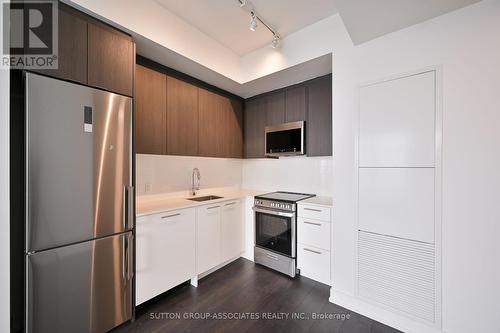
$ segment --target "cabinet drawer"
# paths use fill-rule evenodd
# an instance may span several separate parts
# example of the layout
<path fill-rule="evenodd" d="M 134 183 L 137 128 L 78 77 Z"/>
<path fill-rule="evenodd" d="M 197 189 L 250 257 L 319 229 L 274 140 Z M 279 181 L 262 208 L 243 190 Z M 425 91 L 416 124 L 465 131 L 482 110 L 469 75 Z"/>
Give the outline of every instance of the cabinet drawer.
<path fill-rule="evenodd" d="M 300 217 L 319 220 L 329 222 L 331 221 L 331 209 L 329 208 L 319 206 L 311 205 L 307 205 L 299 204 L 298 207 L 298 216 Z"/>
<path fill-rule="evenodd" d="M 324 250 L 330 250 L 330 230 L 331 224 L 328 222 L 317 220 L 310 219 L 299 217 L 298 220 L 298 229 L 297 233 L 298 237 L 298 242 L 304 244 L 311 245 L 315 247 L 320 248 Z"/>
<path fill-rule="evenodd" d="M 330 285 L 330 251 L 326 251 L 322 249 L 299 243 L 298 242 L 297 262 L 297 266 L 301 271 L 301 275 L 305 276 L 320 282 Z"/>

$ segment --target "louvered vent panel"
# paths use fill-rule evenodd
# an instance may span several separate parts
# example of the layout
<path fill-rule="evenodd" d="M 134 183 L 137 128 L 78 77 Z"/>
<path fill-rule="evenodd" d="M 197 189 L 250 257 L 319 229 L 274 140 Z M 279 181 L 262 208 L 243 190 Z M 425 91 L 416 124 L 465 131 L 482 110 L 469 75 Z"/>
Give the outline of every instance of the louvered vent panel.
<path fill-rule="evenodd" d="M 366 232 L 358 231 L 358 291 L 360 296 L 428 321 L 434 323 L 435 319 L 435 248 L 434 244 L 420 242 L 382 235 Z"/>

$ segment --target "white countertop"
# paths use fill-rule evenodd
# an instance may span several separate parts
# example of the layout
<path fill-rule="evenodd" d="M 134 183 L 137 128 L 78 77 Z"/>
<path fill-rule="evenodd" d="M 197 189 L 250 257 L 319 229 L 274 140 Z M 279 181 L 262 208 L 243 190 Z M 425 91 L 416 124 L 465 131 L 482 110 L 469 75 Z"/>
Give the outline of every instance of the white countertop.
<path fill-rule="evenodd" d="M 136 196 L 136 213 L 137 217 L 180 209 L 190 208 L 217 203 L 229 200 L 239 199 L 248 196 L 254 196 L 260 194 L 267 193 L 266 191 L 262 191 L 229 187 L 231 188 L 221 188 L 203 189 L 197 192 L 196 198 L 199 197 L 209 195 L 213 195 L 222 197 L 221 199 L 217 199 L 201 202 L 193 201 L 187 199 L 194 197 L 187 191 Z"/>
<path fill-rule="evenodd" d="M 299 201 L 298 204 L 304 204 L 320 206 L 330 208 L 334 207 L 333 206 L 333 199 L 332 197 L 322 196 L 316 196 L 303 200 Z"/>

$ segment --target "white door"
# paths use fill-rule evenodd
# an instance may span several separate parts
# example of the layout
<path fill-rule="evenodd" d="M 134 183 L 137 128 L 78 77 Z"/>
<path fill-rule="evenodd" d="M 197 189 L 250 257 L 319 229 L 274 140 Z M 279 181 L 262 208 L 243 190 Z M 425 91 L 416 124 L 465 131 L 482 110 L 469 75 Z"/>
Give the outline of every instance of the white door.
<path fill-rule="evenodd" d="M 419 74 L 362 87 L 360 91 L 360 110 L 359 163 L 360 167 L 434 167 L 435 139 L 435 71 Z"/>
<path fill-rule="evenodd" d="M 223 203 L 221 221 L 221 253 L 223 262 L 234 258 L 240 256 L 243 250 L 243 229 L 241 203 L 239 200 Z"/>
<path fill-rule="evenodd" d="M 213 268 L 221 263 L 221 252 L 220 245 L 221 239 L 220 234 L 221 230 L 220 225 L 220 221 L 221 205 L 211 205 L 197 208 L 197 274 L 203 273 Z"/>
<path fill-rule="evenodd" d="M 186 209 L 141 217 L 137 219 L 136 236 L 136 305 L 140 304 L 195 276 L 195 244 L 195 209 Z"/>

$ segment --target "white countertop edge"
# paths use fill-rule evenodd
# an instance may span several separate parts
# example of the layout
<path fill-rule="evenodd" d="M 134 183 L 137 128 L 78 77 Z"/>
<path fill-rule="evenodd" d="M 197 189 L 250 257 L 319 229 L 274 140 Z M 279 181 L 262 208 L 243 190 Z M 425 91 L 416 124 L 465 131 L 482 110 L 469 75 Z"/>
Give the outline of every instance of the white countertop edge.
<path fill-rule="evenodd" d="M 317 206 L 329 208 L 333 208 L 333 199 L 332 197 L 324 196 L 317 196 L 299 201 L 298 204 L 304 204 Z"/>
<path fill-rule="evenodd" d="M 233 200 L 241 199 L 249 196 L 252 197 L 259 194 L 266 193 L 265 191 L 242 189 L 204 189 L 198 193 L 195 197 L 199 197 L 207 195 L 213 195 L 220 196 L 223 198 L 200 202 L 188 200 L 188 198 L 194 197 L 185 195 L 185 192 L 158 194 L 137 197 L 136 210 L 136 216 L 137 218 L 145 216 L 185 209 L 193 208 L 220 203 Z"/>

